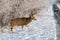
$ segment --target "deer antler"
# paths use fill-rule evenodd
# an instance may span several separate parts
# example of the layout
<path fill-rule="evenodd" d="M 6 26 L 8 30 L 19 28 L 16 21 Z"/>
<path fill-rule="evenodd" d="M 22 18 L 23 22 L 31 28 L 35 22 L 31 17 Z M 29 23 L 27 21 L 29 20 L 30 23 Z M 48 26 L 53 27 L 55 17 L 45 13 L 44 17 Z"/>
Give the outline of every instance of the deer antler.
<path fill-rule="evenodd" d="M 31 12 L 30 16 L 32 16 L 38 13 L 40 9 L 41 10 L 43 9 L 39 8 L 33 8 L 35 9 L 30 9 L 29 12 Z"/>

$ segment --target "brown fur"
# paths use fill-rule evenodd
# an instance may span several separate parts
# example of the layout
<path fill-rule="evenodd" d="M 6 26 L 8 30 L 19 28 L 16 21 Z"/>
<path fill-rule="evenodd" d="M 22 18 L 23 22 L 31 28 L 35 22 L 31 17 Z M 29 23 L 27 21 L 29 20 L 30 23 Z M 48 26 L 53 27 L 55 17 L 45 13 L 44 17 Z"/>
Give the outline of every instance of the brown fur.
<path fill-rule="evenodd" d="M 31 16 L 27 18 L 23 17 L 24 18 L 18 18 L 14 19 L 11 21 L 9 26 L 10 26 L 11 31 L 13 31 L 13 27 L 16 26 L 21 26 L 23 30 L 23 26 L 28 24 L 34 19 L 36 18 L 32 16 Z"/>

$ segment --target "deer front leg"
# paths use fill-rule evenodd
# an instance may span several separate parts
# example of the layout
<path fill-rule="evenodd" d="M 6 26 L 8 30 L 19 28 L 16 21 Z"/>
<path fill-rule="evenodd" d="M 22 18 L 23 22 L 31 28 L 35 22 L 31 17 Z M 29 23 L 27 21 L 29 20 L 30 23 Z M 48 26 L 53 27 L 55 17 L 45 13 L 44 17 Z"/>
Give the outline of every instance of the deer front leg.
<path fill-rule="evenodd" d="M 29 29 L 27 30 L 30 31 L 30 29 L 29 25 L 27 25 L 25 26 Z"/>
<path fill-rule="evenodd" d="M 23 25 L 21 27 L 23 32 Z"/>

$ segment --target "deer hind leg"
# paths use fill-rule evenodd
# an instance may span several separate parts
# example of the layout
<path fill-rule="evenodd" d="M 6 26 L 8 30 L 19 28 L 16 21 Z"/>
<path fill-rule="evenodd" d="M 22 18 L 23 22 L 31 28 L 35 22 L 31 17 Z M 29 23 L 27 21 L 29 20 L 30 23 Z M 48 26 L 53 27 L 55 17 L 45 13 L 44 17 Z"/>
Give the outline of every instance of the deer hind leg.
<path fill-rule="evenodd" d="M 11 25 L 9 25 L 11 33 L 12 31 L 13 33 L 13 26 Z"/>
<path fill-rule="evenodd" d="M 13 33 L 13 27 L 12 27 L 10 29 Z"/>

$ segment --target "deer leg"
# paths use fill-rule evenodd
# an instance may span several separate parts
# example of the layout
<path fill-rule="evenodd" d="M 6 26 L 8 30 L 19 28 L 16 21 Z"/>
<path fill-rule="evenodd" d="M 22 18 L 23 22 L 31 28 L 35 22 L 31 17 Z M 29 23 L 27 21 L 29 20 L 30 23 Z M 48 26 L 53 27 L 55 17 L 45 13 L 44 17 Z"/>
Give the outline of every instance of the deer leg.
<path fill-rule="evenodd" d="M 27 30 L 30 31 L 30 29 L 28 25 L 25 26 L 29 29 Z"/>
<path fill-rule="evenodd" d="M 21 26 L 22 28 L 22 32 L 23 30 L 23 25 Z"/>
<path fill-rule="evenodd" d="M 29 30 L 29 26 L 27 25 L 26 26 Z"/>
<path fill-rule="evenodd" d="M 10 31 L 13 31 L 13 27 L 9 28 L 12 30 Z"/>
<path fill-rule="evenodd" d="M 13 26 L 11 25 L 9 25 L 11 33 L 12 31 L 13 33 Z"/>

